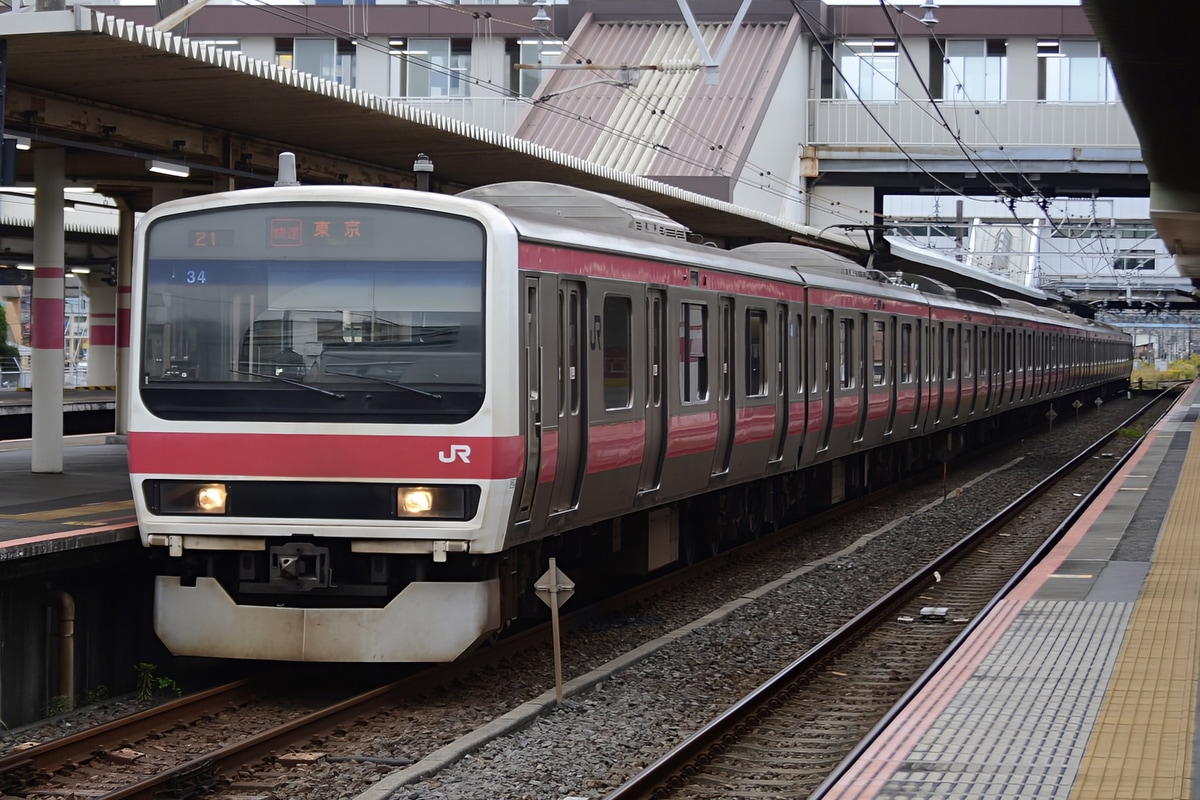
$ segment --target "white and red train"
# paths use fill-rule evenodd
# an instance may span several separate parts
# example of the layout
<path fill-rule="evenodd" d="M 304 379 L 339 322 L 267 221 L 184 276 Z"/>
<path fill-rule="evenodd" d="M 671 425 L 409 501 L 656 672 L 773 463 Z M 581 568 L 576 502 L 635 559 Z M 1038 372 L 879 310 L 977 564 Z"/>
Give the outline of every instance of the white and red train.
<path fill-rule="evenodd" d="M 1128 382 L 1132 353 L 1128 336 L 1103 324 L 987 294 L 886 279 L 834 254 L 795 245 L 755 245 L 730 251 L 686 243 L 682 230 L 647 209 L 558 185 L 503 184 L 452 196 L 382 188 L 276 186 L 163 203 L 137 226 L 131 320 L 130 470 L 142 539 L 156 554 L 155 628 L 172 653 L 184 655 L 307 661 L 450 661 L 520 616 L 550 555 L 580 583 L 667 566 L 849 497 L 986 438 L 1001 425 L 1038 421 L 1060 398 L 1089 400 Z"/>

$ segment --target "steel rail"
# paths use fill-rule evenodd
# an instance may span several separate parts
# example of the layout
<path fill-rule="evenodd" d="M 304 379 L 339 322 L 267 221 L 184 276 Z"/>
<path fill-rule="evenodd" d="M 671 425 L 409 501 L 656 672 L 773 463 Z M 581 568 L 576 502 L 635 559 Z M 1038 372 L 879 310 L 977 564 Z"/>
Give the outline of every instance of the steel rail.
<path fill-rule="evenodd" d="M 1043 480 L 856 616 L 635 776 L 605 796 L 606 800 L 629 800 L 656 796 L 660 789 L 671 786 L 673 777 L 687 772 L 687 765 L 700 759 L 707 750 L 729 735 L 803 675 L 848 645 L 866 628 L 882 617 L 892 608 L 920 590 L 939 572 L 958 559 L 992 530 L 1008 522 L 1065 476 L 1099 451 L 1121 430 L 1130 426 L 1156 402 L 1155 398 Z M 1112 479 L 1141 443 L 1140 438 L 1138 443 L 1110 469 L 1095 488 L 1080 503 L 953 642 L 942 655 L 894 705 L 888 713 L 854 749 L 851 755 L 857 757 L 876 738 L 959 647 L 990 611 L 1045 555 L 1084 512 L 1095 497 Z M 852 762 L 849 755 L 817 791 L 826 791 Z"/>

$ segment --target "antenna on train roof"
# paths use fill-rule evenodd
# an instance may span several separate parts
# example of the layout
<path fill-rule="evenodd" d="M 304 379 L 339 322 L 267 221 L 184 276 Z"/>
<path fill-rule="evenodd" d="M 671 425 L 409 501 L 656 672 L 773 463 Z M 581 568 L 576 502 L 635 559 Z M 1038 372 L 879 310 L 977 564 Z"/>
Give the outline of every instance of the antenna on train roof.
<path fill-rule="evenodd" d="M 296 186 L 300 185 L 296 175 L 295 155 L 291 152 L 282 152 L 279 157 L 278 168 L 278 176 L 275 186 Z"/>

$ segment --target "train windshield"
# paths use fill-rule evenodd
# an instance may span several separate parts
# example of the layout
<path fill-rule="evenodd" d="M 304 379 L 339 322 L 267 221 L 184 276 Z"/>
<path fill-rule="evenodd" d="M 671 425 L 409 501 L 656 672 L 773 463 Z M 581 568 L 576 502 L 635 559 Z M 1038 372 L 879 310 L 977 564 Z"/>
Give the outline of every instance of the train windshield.
<path fill-rule="evenodd" d="M 459 422 L 477 412 L 483 400 L 483 354 L 484 230 L 475 220 L 400 207 L 338 204 L 278 204 L 244 206 L 166 217 L 151 224 L 146 233 L 140 393 L 154 414 L 171 419 L 391 422 Z"/>

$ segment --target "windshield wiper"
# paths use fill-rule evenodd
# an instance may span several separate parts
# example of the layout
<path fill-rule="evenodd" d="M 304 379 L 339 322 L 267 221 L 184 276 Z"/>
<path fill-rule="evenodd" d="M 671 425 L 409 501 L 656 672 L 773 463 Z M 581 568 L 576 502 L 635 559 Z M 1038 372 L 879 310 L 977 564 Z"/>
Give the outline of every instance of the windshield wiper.
<path fill-rule="evenodd" d="M 411 386 L 388 379 L 370 375 L 326 369 L 326 373 L 340 376 L 358 378 L 372 381 L 391 386 L 433 399 L 442 400 L 442 395 L 437 393 L 425 391 Z"/>
<path fill-rule="evenodd" d="M 231 368 L 230 371 L 237 374 L 257 377 L 274 380 L 320 393 L 340 400 L 345 398 L 344 394 L 327 390 L 298 381 L 280 376 Z"/>

